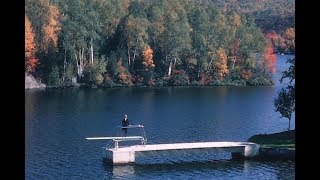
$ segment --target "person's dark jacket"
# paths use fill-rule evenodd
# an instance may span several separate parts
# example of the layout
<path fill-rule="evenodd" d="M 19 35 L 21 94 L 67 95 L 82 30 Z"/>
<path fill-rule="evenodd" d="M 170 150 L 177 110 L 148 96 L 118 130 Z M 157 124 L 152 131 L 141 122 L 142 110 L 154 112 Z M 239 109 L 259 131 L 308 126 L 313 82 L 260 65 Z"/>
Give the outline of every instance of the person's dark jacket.
<path fill-rule="evenodd" d="M 122 126 L 125 127 L 129 125 L 129 122 L 128 117 L 126 121 L 125 119 L 125 117 L 122 121 Z"/>

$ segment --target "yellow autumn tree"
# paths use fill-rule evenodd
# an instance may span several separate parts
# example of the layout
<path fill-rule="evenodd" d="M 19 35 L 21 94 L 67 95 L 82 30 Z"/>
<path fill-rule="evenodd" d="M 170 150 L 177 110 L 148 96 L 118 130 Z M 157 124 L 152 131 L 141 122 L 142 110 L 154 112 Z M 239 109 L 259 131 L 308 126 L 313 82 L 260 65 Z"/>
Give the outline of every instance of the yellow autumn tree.
<path fill-rule="evenodd" d="M 44 49 L 47 51 L 50 46 L 51 46 L 56 49 L 57 48 L 58 40 L 58 34 L 61 29 L 61 25 L 59 21 L 60 17 L 60 15 L 59 11 L 57 7 L 53 5 L 50 5 L 49 8 L 49 18 L 47 23 L 43 26 L 44 36 Z"/>
<path fill-rule="evenodd" d="M 236 35 L 235 34 L 238 28 L 241 24 L 241 18 L 237 13 L 233 12 L 230 18 L 232 27 L 230 27 L 232 32 L 232 35 Z"/>
<path fill-rule="evenodd" d="M 284 36 L 287 46 L 292 49 L 295 49 L 295 28 L 287 28 L 289 29 L 285 29 L 287 30 L 285 31 L 283 36 Z"/>
<path fill-rule="evenodd" d="M 35 41 L 35 35 L 33 31 L 31 23 L 28 17 L 25 14 L 25 71 L 28 73 L 33 72 L 35 69 L 37 63 L 37 59 L 35 57 L 36 48 Z"/>
<path fill-rule="evenodd" d="M 227 64 L 227 55 L 223 49 L 221 48 L 220 48 L 217 50 L 216 59 L 213 64 L 213 67 L 217 72 L 220 78 L 220 80 L 223 80 L 224 76 L 228 74 L 229 72 Z"/>
<path fill-rule="evenodd" d="M 155 65 L 153 59 L 153 50 L 149 47 L 148 47 L 144 49 L 143 52 L 143 64 L 146 68 L 146 70 L 148 70 L 155 67 Z"/>

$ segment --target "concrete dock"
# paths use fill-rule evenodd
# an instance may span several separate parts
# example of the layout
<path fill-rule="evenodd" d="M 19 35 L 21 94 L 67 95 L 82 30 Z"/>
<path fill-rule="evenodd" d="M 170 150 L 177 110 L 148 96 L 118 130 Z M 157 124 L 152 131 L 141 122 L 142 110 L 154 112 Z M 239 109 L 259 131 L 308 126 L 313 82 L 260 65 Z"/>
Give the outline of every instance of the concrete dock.
<path fill-rule="evenodd" d="M 258 155 L 260 145 L 254 143 L 248 142 L 199 142 L 195 143 L 184 143 L 162 144 L 140 145 L 136 145 L 124 147 L 104 148 L 104 155 L 106 159 L 110 161 L 114 164 L 119 164 L 134 163 L 137 156 L 142 155 L 146 156 L 148 153 L 158 151 L 183 151 L 187 152 L 199 150 L 204 150 L 210 152 L 229 152 L 236 155 L 249 158 Z"/>
<path fill-rule="evenodd" d="M 175 153 L 173 152 L 183 153 L 198 152 L 200 153 L 204 151 L 216 153 L 226 152 L 228 153 L 232 153 L 232 157 L 250 158 L 258 155 L 259 151 L 260 145 L 254 143 L 248 142 L 234 142 L 230 141 L 218 142 L 207 142 L 185 143 L 158 144 L 147 144 L 147 139 L 145 134 L 143 125 L 131 125 L 124 127 L 118 127 L 121 128 L 141 128 L 142 136 L 124 136 L 102 137 L 88 137 L 84 139 L 89 140 L 109 140 L 110 142 L 107 146 L 103 148 L 103 157 L 115 164 L 119 164 L 134 163 L 136 159 L 140 156 L 146 157 L 151 154 L 158 152 Z M 141 141 L 141 145 L 137 145 L 125 146 L 119 147 L 119 142 L 123 141 Z M 113 141 L 115 147 L 111 148 L 110 146 Z"/>

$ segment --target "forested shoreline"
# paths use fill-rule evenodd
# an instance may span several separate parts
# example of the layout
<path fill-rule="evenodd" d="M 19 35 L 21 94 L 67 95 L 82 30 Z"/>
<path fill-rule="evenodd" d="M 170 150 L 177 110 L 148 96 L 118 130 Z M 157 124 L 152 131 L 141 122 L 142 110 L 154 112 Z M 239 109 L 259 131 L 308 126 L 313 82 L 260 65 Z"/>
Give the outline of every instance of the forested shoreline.
<path fill-rule="evenodd" d="M 25 0 L 25 73 L 33 76 L 50 87 L 69 87 L 81 84 L 85 86 L 96 87 L 135 86 L 201 86 L 224 85 L 267 85 L 272 84 L 271 77 L 275 70 L 276 53 L 294 53 L 295 46 L 294 13 L 294 1 L 276 0 L 267 1 L 263 0 L 256 1 L 250 0 L 156 0 L 53 0 Z"/>

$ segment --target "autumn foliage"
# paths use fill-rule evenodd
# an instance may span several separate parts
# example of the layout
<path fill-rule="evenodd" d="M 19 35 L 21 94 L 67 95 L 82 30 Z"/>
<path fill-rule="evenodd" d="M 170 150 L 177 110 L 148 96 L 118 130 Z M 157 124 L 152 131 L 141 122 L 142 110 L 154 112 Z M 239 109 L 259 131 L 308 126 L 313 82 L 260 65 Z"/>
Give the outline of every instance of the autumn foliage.
<path fill-rule="evenodd" d="M 149 87 L 150 86 L 154 86 L 155 84 L 155 80 L 152 78 L 151 77 L 149 81 L 148 82 Z"/>
<path fill-rule="evenodd" d="M 279 22 L 282 29 L 272 28 L 279 26 L 277 21 L 273 24 L 263 21 L 269 21 L 274 16 L 268 16 L 269 3 L 274 11 L 278 6 L 275 1 L 259 0 L 247 2 L 238 0 L 218 0 L 199 3 L 193 0 L 176 1 L 166 0 L 153 1 L 149 0 L 110 0 L 96 1 L 80 0 L 74 1 L 26 0 L 25 7 L 26 24 L 25 31 L 25 62 L 26 72 L 32 72 L 36 69 L 35 75 L 45 83 L 49 82 L 50 77 L 55 78 L 65 86 L 76 81 L 82 84 L 102 86 L 130 86 L 205 85 L 242 84 L 247 80 L 246 84 L 271 84 L 271 77 L 268 70 L 275 72 L 275 53 L 294 53 L 294 24 L 289 22 L 283 25 Z M 257 23 L 271 25 L 266 28 L 257 26 Z M 95 67 L 91 66 L 99 59 L 106 63 L 98 63 Z M 271 42 L 266 46 L 267 39 Z M 256 19 L 256 14 L 261 19 Z M 100 71 L 105 68 L 106 72 Z"/>
<path fill-rule="evenodd" d="M 153 59 L 153 50 L 150 47 L 146 48 L 143 52 L 143 64 L 146 68 L 147 70 L 151 68 L 154 68 L 155 66 Z"/>
<path fill-rule="evenodd" d="M 205 73 L 201 73 L 199 77 L 199 84 L 202 85 L 209 85 L 209 83 L 213 81 L 213 76 L 211 75 L 206 75 Z"/>
<path fill-rule="evenodd" d="M 239 27 L 241 24 L 241 18 L 238 14 L 234 13 L 231 18 L 232 23 L 235 27 Z"/>
<path fill-rule="evenodd" d="M 274 41 L 278 38 L 278 34 L 274 31 L 272 31 L 266 34 L 266 36 L 267 38 L 273 41 Z"/>
<path fill-rule="evenodd" d="M 215 70 L 217 71 L 221 81 L 222 79 L 223 81 L 224 76 L 228 74 L 229 72 L 227 64 L 227 55 L 223 49 L 221 48 L 220 47 L 217 51 L 217 55 L 216 60 L 213 65 Z"/>
<path fill-rule="evenodd" d="M 232 46 L 231 51 L 231 55 L 230 53 L 229 60 L 233 61 L 232 62 L 232 65 L 231 70 L 234 67 L 237 62 L 237 59 L 240 59 L 239 46 L 240 48 L 240 40 L 238 39 L 236 39 Z"/>
<path fill-rule="evenodd" d="M 273 73 L 275 73 L 276 69 L 276 55 L 273 51 L 273 47 L 271 41 L 269 41 L 267 45 L 267 47 L 264 53 L 264 59 L 266 60 L 268 69 Z"/>
<path fill-rule="evenodd" d="M 283 35 L 286 41 L 287 46 L 289 46 L 289 48 L 295 49 L 295 28 L 289 28 L 285 31 L 284 35 Z"/>
<path fill-rule="evenodd" d="M 239 38 L 238 40 L 237 38 L 233 44 L 232 49 L 232 53 L 235 57 L 239 52 L 240 42 Z"/>
<path fill-rule="evenodd" d="M 252 78 L 252 75 L 251 70 L 242 70 L 241 73 L 241 77 L 246 80 L 248 80 Z"/>
<path fill-rule="evenodd" d="M 129 86 L 132 86 L 132 83 L 131 78 L 128 72 L 127 73 L 127 69 L 122 65 L 122 59 L 120 58 L 117 63 L 117 68 L 118 66 L 119 72 L 118 77 L 121 83 Z"/>
<path fill-rule="evenodd" d="M 50 46 L 57 48 L 58 38 L 58 33 L 61 29 L 61 25 L 59 21 L 60 15 L 59 10 L 54 5 L 50 5 L 49 8 L 49 19 L 47 23 L 43 28 L 45 36 L 44 39 L 44 47 L 47 51 Z"/>
<path fill-rule="evenodd" d="M 174 69 L 172 72 L 172 75 L 170 77 L 169 84 L 175 86 L 184 85 L 182 86 L 189 85 L 190 81 L 189 83 L 189 77 L 184 70 L 181 69 L 177 70 Z"/>
<path fill-rule="evenodd" d="M 35 57 L 36 48 L 35 41 L 34 42 L 35 35 L 32 28 L 31 23 L 29 20 L 29 19 L 26 15 L 25 17 L 25 70 L 27 73 L 34 72 L 36 66 L 38 61 Z"/>
<path fill-rule="evenodd" d="M 278 34 L 277 34 L 274 30 L 270 32 L 265 35 L 268 40 L 271 41 L 274 48 L 274 49 L 280 51 L 278 50 L 282 51 L 286 48 L 285 39 Z"/>

